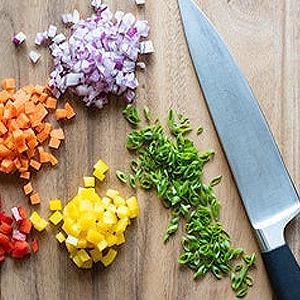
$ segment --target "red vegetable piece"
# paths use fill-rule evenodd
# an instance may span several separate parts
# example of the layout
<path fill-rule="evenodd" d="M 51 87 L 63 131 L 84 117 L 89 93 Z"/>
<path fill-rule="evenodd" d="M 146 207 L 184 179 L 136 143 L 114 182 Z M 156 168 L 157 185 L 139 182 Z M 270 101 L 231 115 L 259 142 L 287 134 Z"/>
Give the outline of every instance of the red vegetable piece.
<path fill-rule="evenodd" d="M 18 210 L 20 215 L 22 219 L 26 219 L 27 218 L 26 213 L 24 207 L 20 206 L 19 208 L 18 206 Z"/>
<path fill-rule="evenodd" d="M 8 237 L 2 233 L 0 233 L 0 245 L 5 251 L 6 252 L 10 252 L 11 248 L 11 246 L 10 241 Z"/>
<path fill-rule="evenodd" d="M 34 239 L 31 243 L 31 246 L 34 253 L 37 253 L 39 249 L 39 245 L 38 240 Z"/>
<path fill-rule="evenodd" d="M 9 216 L 4 213 L 0 213 L 0 221 L 10 225 L 13 223 L 13 218 Z"/>
<path fill-rule="evenodd" d="M 21 258 L 30 253 L 31 251 L 29 245 L 26 241 L 17 241 L 14 243 L 14 247 L 11 253 L 11 256 L 15 258 Z"/>
<path fill-rule="evenodd" d="M 2 222 L 0 226 L 0 232 L 6 235 L 9 235 L 12 231 L 12 226 L 6 223 Z"/>
<path fill-rule="evenodd" d="M 20 223 L 19 227 L 19 231 L 25 234 L 29 234 L 32 228 L 32 224 L 30 220 L 26 219 L 23 219 Z"/>
<path fill-rule="evenodd" d="M 5 255 L 0 255 L 0 263 L 4 261 L 5 259 Z"/>

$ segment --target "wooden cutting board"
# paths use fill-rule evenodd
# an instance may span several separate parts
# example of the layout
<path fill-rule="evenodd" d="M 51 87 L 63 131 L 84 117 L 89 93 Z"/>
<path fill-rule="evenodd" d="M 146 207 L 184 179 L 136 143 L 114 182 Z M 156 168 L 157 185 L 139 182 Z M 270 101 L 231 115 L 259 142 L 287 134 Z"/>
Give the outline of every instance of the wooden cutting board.
<path fill-rule="evenodd" d="M 51 228 L 40 236 L 40 253 L 22 261 L 7 260 L 0 268 L 0 300 L 65 299 L 136 299 L 156 300 L 165 299 L 235 299 L 227 279 L 218 282 L 211 276 L 207 276 L 202 280 L 195 282 L 189 269 L 178 267 L 176 260 L 181 250 L 179 234 L 164 246 L 162 240 L 163 234 L 170 216 L 169 211 L 165 210 L 154 194 L 137 191 L 142 215 L 130 227 L 126 235 L 127 243 L 120 247 L 118 258 L 112 266 L 105 270 L 98 266 L 92 271 L 79 271 L 68 258 L 65 250 L 58 246 Z M 297 186 L 300 182 L 299 146 L 300 112 L 299 100 L 300 34 L 299 16 L 300 6 L 297 1 L 271 0 L 256 1 L 248 0 L 198 0 L 199 4 L 221 33 L 252 87 L 268 120 L 288 168 Z M 202 125 L 205 129 L 203 136 L 191 135 L 199 149 L 213 148 L 217 153 L 213 161 L 206 168 L 205 176 L 207 180 L 218 174 L 223 174 L 223 181 L 215 190 L 223 206 L 222 219 L 231 235 L 234 245 L 244 247 L 249 251 L 259 251 L 244 211 L 228 166 L 206 107 L 193 69 L 184 38 L 176 0 L 146 0 L 145 8 L 137 8 L 132 0 L 114 1 L 106 1 L 112 10 L 121 9 L 130 11 L 149 20 L 152 27 L 151 35 L 157 52 L 147 59 L 147 69 L 139 74 L 140 86 L 138 90 L 137 103 L 141 108 L 146 103 L 154 114 L 165 120 L 167 111 L 171 107 L 188 116 L 195 127 Z M 114 175 L 114 170 L 128 168 L 129 155 L 124 146 L 125 136 L 129 129 L 121 114 L 122 103 L 115 100 L 101 111 L 89 111 L 79 103 L 72 99 L 77 112 L 77 119 L 66 125 L 66 141 L 59 153 L 60 162 L 57 168 L 43 170 L 32 180 L 44 199 L 39 209 L 42 216 L 48 217 L 48 199 L 59 196 L 65 203 L 75 194 L 83 176 L 91 173 L 93 164 L 100 157 L 111 166 L 111 172 L 106 181 L 99 189 L 102 194 L 107 186 L 119 188 L 126 197 L 134 192 L 118 183 Z M 15 77 L 19 86 L 31 83 L 45 83 L 52 65 L 47 49 L 41 49 L 42 58 L 36 66 L 31 66 L 26 53 L 34 47 L 33 40 L 36 32 L 46 30 L 50 23 L 60 24 L 60 15 L 76 8 L 85 16 L 91 12 L 88 0 L 18 0 L 10 1 L 0 0 L 0 78 Z M 6 210 L 19 203 L 28 205 L 21 189 L 21 182 L 13 177 L 0 176 L 0 187 Z M 246 299 L 272 300 L 271 291 L 261 259 L 259 254 L 257 268 L 253 273 L 255 284 Z M 287 239 L 297 258 L 300 258 L 299 219 L 293 222 L 287 231 Z M 16 50 L 10 41 L 13 34 L 23 30 L 28 38 L 26 44 Z"/>

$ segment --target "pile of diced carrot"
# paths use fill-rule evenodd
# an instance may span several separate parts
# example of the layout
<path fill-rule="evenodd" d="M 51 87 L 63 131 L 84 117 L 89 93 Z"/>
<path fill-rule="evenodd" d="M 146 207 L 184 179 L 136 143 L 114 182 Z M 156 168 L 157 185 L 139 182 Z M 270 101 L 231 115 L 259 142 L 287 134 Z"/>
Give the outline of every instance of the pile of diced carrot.
<path fill-rule="evenodd" d="M 54 113 L 57 121 L 64 120 L 69 120 L 75 116 L 75 112 L 70 104 L 66 103 L 63 108 L 57 108 L 57 100 L 50 95 L 47 88 L 39 85 L 28 85 L 15 92 L 15 79 L 6 79 L 2 81 L 2 90 L 0 93 L 0 171 L 9 174 L 18 171 L 21 178 L 28 180 L 30 179 L 32 171 L 39 171 L 43 164 L 50 164 L 54 167 L 58 162 L 57 158 L 51 153 L 51 149 L 58 149 L 61 143 L 65 139 L 63 130 L 58 125 L 55 129 L 50 122 L 46 121 L 47 117 L 50 113 Z M 30 181 L 24 187 L 24 191 L 26 195 L 30 196 L 31 204 L 40 204 L 40 196 L 34 190 Z"/>

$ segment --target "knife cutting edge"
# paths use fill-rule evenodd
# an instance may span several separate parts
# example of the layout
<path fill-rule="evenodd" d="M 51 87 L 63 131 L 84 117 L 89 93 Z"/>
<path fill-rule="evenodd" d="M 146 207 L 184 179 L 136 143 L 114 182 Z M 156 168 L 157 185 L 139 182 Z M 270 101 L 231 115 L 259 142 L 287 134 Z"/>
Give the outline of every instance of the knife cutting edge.
<path fill-rule="evenodd" d="M 300 268 L 284 239 L 284 230 L 286 226 L 300 211 L 299 197 L 294 185 L 288 173 L 268 125 L 251 90 L 249 85 L 216 30 L 204 14 L 192 0 L 178 0 L 186 38 L 194 66 L 209 110 L 243 202 L 251 224 L 254 229 L 261 249 L 264 262 L 272 285 L 278 300 L 293 300 L 300 299 Z"/>

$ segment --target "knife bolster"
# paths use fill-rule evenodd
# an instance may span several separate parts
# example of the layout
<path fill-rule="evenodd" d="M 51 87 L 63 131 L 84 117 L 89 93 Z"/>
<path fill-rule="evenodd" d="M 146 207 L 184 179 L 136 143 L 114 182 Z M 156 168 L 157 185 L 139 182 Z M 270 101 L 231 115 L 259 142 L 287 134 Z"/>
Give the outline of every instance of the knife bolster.
<path fill-rule="evenodd" d="M 286 227 L 286 222 L 282 221 L 277 223 L 276 223 L 264 228 L 256 229 L 256 234 L 258 242 L 262 252 L 269 252 L 282 246 L 285 244 L 284 231 L 285 225 Z"/>

